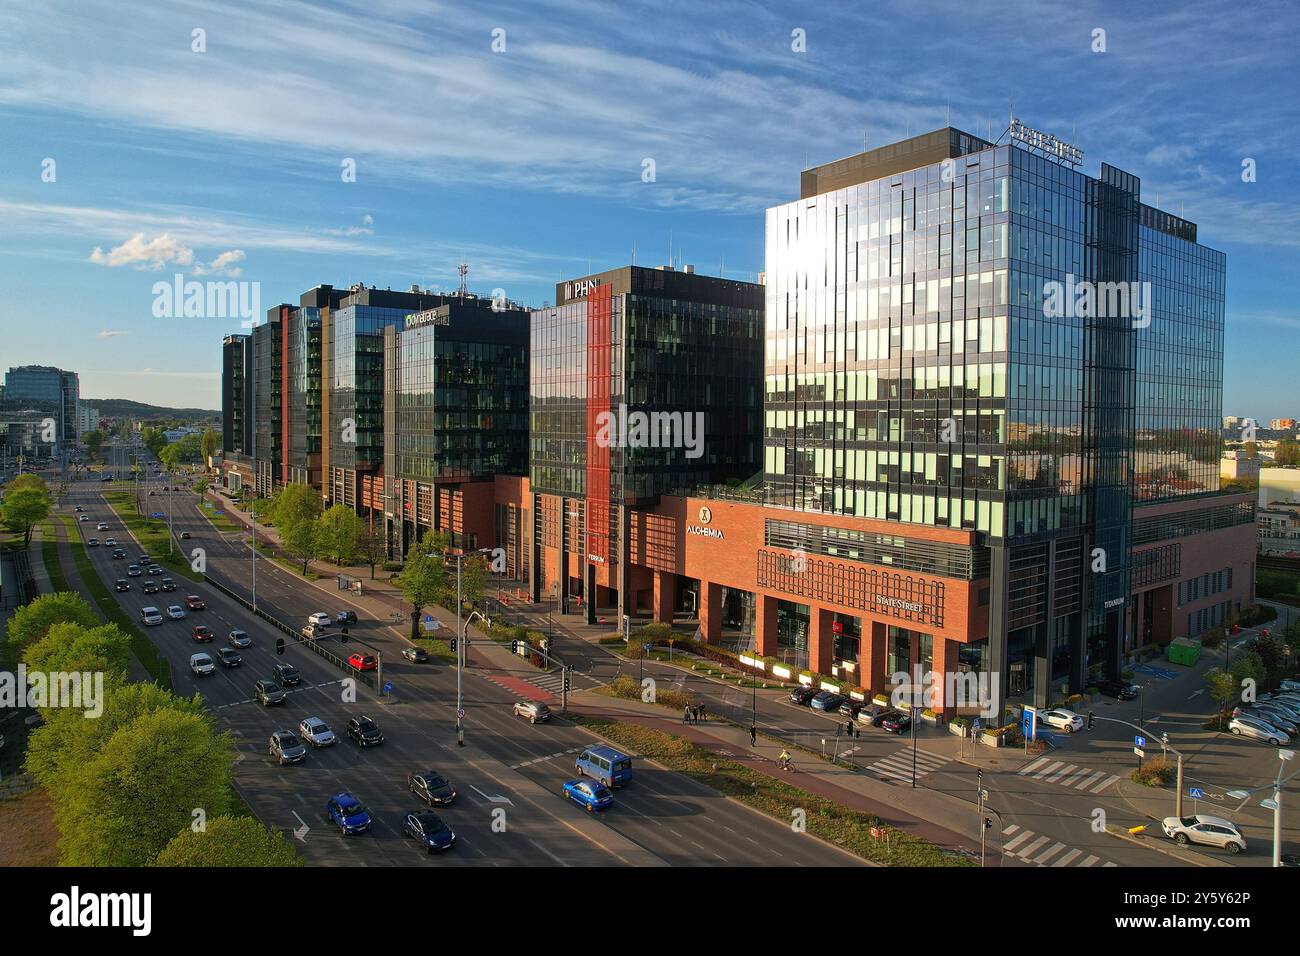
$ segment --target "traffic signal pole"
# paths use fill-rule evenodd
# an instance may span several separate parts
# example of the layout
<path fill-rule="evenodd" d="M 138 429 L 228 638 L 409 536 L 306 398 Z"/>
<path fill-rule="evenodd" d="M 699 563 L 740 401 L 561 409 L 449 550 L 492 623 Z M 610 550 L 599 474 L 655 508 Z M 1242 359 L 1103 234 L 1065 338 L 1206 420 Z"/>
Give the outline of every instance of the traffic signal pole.
<path fill-rule="evenodd" d="M 1183 809 L 1183 789 L 1184 757 L 1182 753 L 1166 743 L 1167 749 L 1175 753 L 1177 760 L 1177 781 L 1175 797 L 1175 816 L 1181 817 Z M 1147 733 L 1146 729 L 1136 724 L 1115 718 L 1098 717 L 1093 711 L 1089 711 L 1088 718 L 1088 726 L 1090 730 L 1095 721 L 1103 721 L 1121 724 L 1134 730 L 1143 735 Z"/>

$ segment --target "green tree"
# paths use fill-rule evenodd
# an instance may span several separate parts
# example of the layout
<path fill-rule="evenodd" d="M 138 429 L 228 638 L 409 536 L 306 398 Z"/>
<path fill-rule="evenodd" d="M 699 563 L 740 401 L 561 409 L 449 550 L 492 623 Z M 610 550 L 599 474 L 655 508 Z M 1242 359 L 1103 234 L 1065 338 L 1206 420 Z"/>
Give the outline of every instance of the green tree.
<path fill-rule="evenodd" d="M 89 672 L 103 672 L 112 679 L 124 679 L 130 665 L 130 638 L 113 623 L 90 628 L 69 621 L 53 625 L 41 639 L 27 646 L 22 653 L 22 660 L 30 670 L 46 672 L 80 673 Z"/>
<path fill-rule="evenodd" d="M 38 523 L 48 517 L 51 510 L 49 494 L 46 490 L 23 486 L 16 490 L 8 489 L 0 506 L 5 526 L 11 531 L 22 534 L 24 547 L 29 546 L 32 528 Z"/>
<path fill-rule="evenodd" d="M 1263 661 L 1257 653 L 1251 652 L 1246 652 L 1234 659 L 1229 668 L 1229 672 L 1235 679 L 1239 689 L 1246 680 L 1253 680 L 1257 688 L 1262 688 L 1267 674 Z"/>
<path fill-rule="evenodd" d="M 187 829 L 176 835 L 156 856 L 151 865 L 163 867 L 290 867 L 303 865 L 291 844 L 278 832 L 270 830 L 254 819 L 246 817 L 221 816 L 208 820 L 203 831 Z"/>
<path fill-rule="evenodd" d="M 203 432 L 199 441 L 199 450 L 201 458 L 205 463 L 211 456 L 215 455 L 220 448 L 221 444 L 220 435 L 212 428 L 208 426 Z"/>
<path fill-rule="evenodd" d="M 1244 443 L 1243 448 L 1244 453 L 1247 460 L 1255 460 L 1258 456 L 1258 447 L 1256 441 L 1248 441 Z"/>
<path fill-rule="evenodd" d="M 9 482 L 6 491 L 10 492 L 25 488 L 30 488 L 43 491 L 47 491 L 47 486 L 43 479 L 37 475 L 30 473 L 19 474 Z"/>
<path fill-rule="evenodd" d="M 55 805 L 55 820 L 61 833 L 60 862 L 69 866 L 141 866 L 153 859 L 178 833 L 191 827 L 200 813 L 208 820 L 230 811 L 230 782 L 235 753 L 228 734 L 215 734 L 207 718 L 170 709 L 161 709 L 141 716 L 115 731 L 94 758 L 73 770 L 65 796 Z"/>
<path fill-rule="evenodd" d="M 103 432 L 97 429 L 85 433 L 82 437 L 82 441 L 86 446 L 91 458 L 98 457 L 101 448 L 105 439 Z"/>
<path fill-rule="evenodd" d="M 481 605 L 484 595 L 489 573 L 489 565 L 487 557 L 482 554 L 474 554 L 464 557 L 461 562 L 460 579 L 460 589 L 461 599 L 466 603 L 472 606 Z"/>
<path fill-rule="evenodd" d="M 156 459 L 163 460 L 161 452 L 168 443 L 164 430 L 156 427 L 146 427 L 141 430 L 141 442 Z"/>
<path fill-rule="evenodd" d="M 410 636 L 413 641 L 419 636 L 419 621 L 425 607 L 436 603 L 445 583 L 446 571 L 444 554 L 446 543 L 445 534 L 429 530 L 417 541 L 412 543 L 408 551 L 403 569 L 396 579 L 406 599 L 411 604 L 410 617 L 411 625 Z"/>
<path fill-rule="evenodd" d="M 1208 671 L 1204 678 L 1207 690 L 1212 700 L 1216 701 L 1219 714 L 1220 731 L 1223 729 L 1223 713 L 1227 708 L 1229 703 L 1238 697 L 1240 685 L 1236 678 L 1222 669 L 1217 667 Z"/>
<path fill-rule="evenodd" d="M 310 486 L 304 483 L 292 483 L 283 487 L 272 501 L 270 515 L 274 523 L 282 529 L 300 521 L 315 521 L 321 512 L 321 501 L 320 494 Z"/>
<path fill-rule="evenodd" d="M 355 556 L 360 538 L 366 529 L 362 519 L 349 507 L 341 503 L 331 506 L 318 520 L 319 545 L 321 553 L 330 558 L 336 565 L 343 566 L 351 563 Z"/>
<path fill-rule="evenodd" d="M 16 610 L 7 627 L 8 640 L 16 656 L 20 656 L 24 648 L 44 638 L 52 626 L 69 621 L 90 629 L 100 623 L 97 615 L 88 603 L 75 592 L 65 591 L 40 596 Z"/>
<path fill-rule="evenodd" d="M 1300 444 L 1290 440 L 1279 442 L 1275 450 L 1274 464 L 1279 467 L 1300 467 Z"/>
<path fill-rule="evenodd" d="M 370 566 L 371 581 L 375 579 L 375 566 L 387 557 L 387 543 L 385 534 L 381 528 L 368 528 L 362 532 L 357 541 L 357 554 L 359 559 Z"/>

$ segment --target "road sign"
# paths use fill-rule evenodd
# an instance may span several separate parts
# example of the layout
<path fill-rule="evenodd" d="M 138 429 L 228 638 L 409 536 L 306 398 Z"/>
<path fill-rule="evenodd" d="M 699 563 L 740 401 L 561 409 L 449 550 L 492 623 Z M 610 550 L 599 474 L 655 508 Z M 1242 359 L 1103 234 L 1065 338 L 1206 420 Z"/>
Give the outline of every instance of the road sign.
<path fill-rule="evenodd" d="M 457 713 L 458 719 L 464 719 L 465 715 L 465 710 L 462 708 L 458 708 Z"/>
<path fill-rule="evenodd" d="M 1136 748 L 1142 748 L 1146 746 L 1147 741 L 1145 737 L 1141 735 L 1136 735 L 1134 739 Z"/>
<path fill-rule="evenodd" d="M 383 686 L 384 693 L 391 693 L 393 689 L 394 685 L 391 681 L 386 681 Z"/>
<path fill-rule="evenodd" d="M 974 731 L 977 735 L 982 730 L 982 724 L 980 718 L 976 717 L 973 722 L 972 726 Z"/>
<path fill-rule="evenodd" d="M 1142 748 L 1134 746 L 1134 754 L 1140 757 L 1145 757 L 1145 752 Z"/>
<path fill-rule="evenodd" d="M 1189 795 L 1194 799 L 1204 799 L 1204 792 L 1202 788 L 1196 787 L 1191 787 L 1189 790 Z"/>
<path fill-rule="evenodd" d="M 987 789 L 982 789 L 979 791 L 980 799 L 986 802 L 989 800 L 989 793 Z"/>

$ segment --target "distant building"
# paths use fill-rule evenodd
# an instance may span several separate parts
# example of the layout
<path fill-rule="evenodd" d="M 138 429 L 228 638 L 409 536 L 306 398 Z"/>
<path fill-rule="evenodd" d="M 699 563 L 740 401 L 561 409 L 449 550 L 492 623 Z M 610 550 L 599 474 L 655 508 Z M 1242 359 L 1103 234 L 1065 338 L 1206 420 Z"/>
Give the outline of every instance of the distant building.
<path fill-rule="evenodd" d="M 80 405 L 78 412 L 78 431 L 79 437 L 83 437 L 87 433 L 98 429 L 100 416 L 99 409 L 95 407 L 84 405 Z"/>
<path fill-rule="evenodd" d="M 79 378 L 77 373 L 52 367 L 32 366 L 11 367 L 6 374 L 5 387 L 5 400 L 29 402 L 54 416 L 56 427 L 54 441 L 57 450 L 77 440 L 79 433 L 78 411 L 79 401 Z"/>
<path fill-rule="evenodd" d="M 1257 478 L 1260 470 L 1260 460 L 1256 458 L 1249 458 L 1244 451 L 1225 451 L 1220 459 L 1220 479 L 1232 479 Z"/>
<path fill-rule="evenodd" d="M 1297 429 L 1297 419 L 1293 418 L 1278 418 L 1270 421 L 1269 428 L 1273 430 L 1291 431 Z"/>
<path fill-rule="evenodd" d="M 1258 504 L 1259 509 L 1266 509 L 1284 502 L 1300 502 L 1300 468 L 1261 467 L 1259 473 Z"/>

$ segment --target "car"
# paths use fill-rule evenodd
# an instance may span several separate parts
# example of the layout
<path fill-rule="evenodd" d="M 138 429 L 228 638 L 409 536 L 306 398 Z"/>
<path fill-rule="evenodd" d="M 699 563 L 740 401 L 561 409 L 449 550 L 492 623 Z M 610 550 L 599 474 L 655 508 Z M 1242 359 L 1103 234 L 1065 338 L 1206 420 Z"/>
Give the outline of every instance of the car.
<path fill-rule="evenodd" d="M 566 781 L 562 786 L 562 796 L 582 806 L 589 812 L 606 809 L 612 805 L 614 801 L 612 792 L 602 784 L 592 781 L 577 779 Z"/>
<path fill-rule="evenodd" d="M 372 821 L 368 810 L 355 796 L 346 791 L 334 795 L 328 802 L 326 810 L 326 819 L 338 826 L 345 835 L 349 835 L 364 832 L 369 829 Z"/>
<path fill-rule="evenodd" d="M 157 607 L 148 606 L 141 609 L 141 619 L 144 624 L 148 626 L 159 625 L 163 623 L 164 617 Z"/>
<path fill-rule="evenodd" d="M 76 513 L 80 513 L 84 512 L 84 507 L 79 505 L 78 505 L 73 508 Z"/>
<path fill-rule="evenodd" d="M 431 853 L 447 850 L 454 845 L 456 838 L 454 831 L 438 814 L 427 810 L 407 814 L 404 818 L 403 829 L 404 834 L 413 837 Z"/>
<path fill-rule="evenodd" d="M 445 806 L 450 804 L 455 800 L 457 793 L 450 783 L 441 775 L 433 771 L 422 771 L 406 775 L 407 782 L 409 791 L 430 806 L 439 805 Z"/>
<path fill-rule="evenodd" d="M 373 719 L 365 715 L 360 715 L 349 719 L 346 730 L 348 737 L 362 747 L 372 746 L 382 744 L 386 739 Z"/>
<path fill-rule="evenodd" d="M 100 521 L 97 525 L 97 531 L 105 531 L 109 530 L 109 526 L 107 522 Z"/>
<path fill-rule="evenodd" d="M 115 538 L 106 538 L 103 543 L 105 547 L 116 547 L 117 543 Z"/>
<path fill-rule="evenodd" d="M 1266 742 L 1274 746 L 1291 743 L 1290 735 L 1271 724 L 1246 716 L 1234 717 L 1228 724 L 1227 729 L 1234 735 Z"/>
<path fill-rule="evenodd" d="M 1300 700 L 1288 695 L 1265 695 L 1258 700 L 1257 704 L 1278 708 L 1293 717 L 1300 717 Z"/>
<path fill-rule="evenodd" d="M 247 648 L 252 646 L 252 640 L 247 632 L 241 629 L 232 629 L 228 635 L 228 640 L 231 646 L 237 648 Z"/>
<path fill-rule="evenodd" d="M 276 663 L 272 669 L 272 679 L 284 687 L 295 686 L 301 684 L 301 677 L 296 668 L 289 664 L 285 663 Z"/>
<path fill-rule="evenodd" d="M 1245 716 L 1258 721 L 1269 724 L 1281 730 L 1294 737 L 1300 732 L 1300 728 L 1293 717 L 1288 714 L 1282 709 L 1261 704 L 1255 704 L 1245 711 Z"/>
<path fill-rule="evenodd" d="M 307 755 L 307 749 L 295 734 L 287 730 L 277 730 L 272 733 L 268 740 L 268 754 L 276 759 L 280 765 L 299 762 Z"/>
<path fill-rule="evenodd" d="M 513 715 L 525 717 L 533 724 L 550 720 L 551 716 L 550 708 L 546 704 L 534 701 L 520 701 L 513 704 Z"/>
<path fill-rule="evenodd" d="M 334 733 L 320 717 L 310 716 L 303 719 L 299 725 L 299 731 L 303 738 L 315 748 L 321 748 L 336 744 L 338 739 Z"/>
<path fill-rule="evenodd" d="M 891 711 L 881 719 L 879 726 L 886 731 L 899 735 L 907 732 L 911 727 L 912 721 L 909 715 L 900 711 Z"/>
<path fill-rule="evenodd" d="M 198 653 L 191 656 L 190 661 L 190 668 L 193 673 L 200 676 L 206 676 L 215 673 L 215 665 L 210 655 L 203 653 Z"/>
<path fill-rule="evenodd" d="M 840 705 L 838 711 L 840 715 L 850 719 L 856 719 L 863 706 L 863 702 L 854 700 L 850 698 L 846 698 Z"/>
<path fill-rule="evenodd" d="M 168 577 L 164 577 L 161 581 L 161 589 L 166 592 L 176 591 L 176 586 L 174 580 Z"/>
<path fill-rule="evenodd" d="M 404 648 L 401 655 L 409 661 L 417 663 L 423 663 L 429 661 L 429 655 L 424 648 L 416 646 Z"/>
<path fill-rule="evenodd" d="M 1137 686 L 1128 682 L 1120 680 L 1108 680 L 1097 683 L 1098 690 L 1102 695 L 1122 701 L 1134 700 L 1137 696 L 1139 691 Z"/>
<path fill-rule="evenodd" d="M 341 624 L 356 624 L 358 620 L 356 612 L 352 610 L 343 610 L 336 613 L 335 622 Z"/>
<path fill-rule="evenodd" d="M 212 642 L 215 637 L 208 627 L 204 625 L 195 625 L 192 629 L 192 640 L 196 642 Z"/>
<path fill-rule="evenodd" d="M 127 573 L 129 577 L 141 576 L 143 572 L 139 566 L 135 564 L 128 566 Z"/>
<path fill-rule="evenodd" d="M 167 612 L 168 617 L 174 620 L 184 619 L 186 617 L 186 613 L 180 605 L 168 605 Z"/>
<path fill-rule="evenodd" d="M 99 542 L 98 538 L 89 538 L 85 544 L 89 547 L 99 547 Z"/>
<path fill-rule="evenodd" d="M 186 596 L 186 605 L 189 610 L 201 610 L 205 609 L 205 604 L 201 597 L 198 595 L 191 594 Z"/>
<path fill-rule="evenodd" d="M 817 689 L 809 685 L 800 685 L 792 690 L 789 696 L 790 702 L 798 705 L 805 706 L 809 705 L 814 696 L 818 693 Z"/>
<path fill-rule="evenodd" d="M 146 572 L 148 575 L 155 576 L 162 575 L 164 572 L 161 566 L 153 564 L 146 568 Z"/>
<path fill-rule="evenodd" d="M 137 563 L 141 565 L 147 566 L 153 563 L 151 556 L 142 552 L 137 558 Z"/>
<path fill-rule="evenodd" d="M 1235 824 L 1224 818 L 1201 814 L 1183 817 L 1171 816 L 1162 820 L 1162 828 L 1166 835 L 1182 846 L 1191 843 L 1227 849 L 1231 854 L 1237 854 L 1246 849 L 1246 840 Z"/>
<path fill-rule="evenodd" d="M 267 680 L 258 680 L 254 686 L 255 696 L 263 706 L 269 706 L 285 703 L 286 695 L 281 687 L 273 681 Z"/>
<path fill-rule="evenodd" d="M 1288 678 L 1285 678 L 1280 681 L 1279 688 L 1280 690 L 1300 693 L 1300 680 Z"/>
<path fill-rule="evenodd" d="M 1039 713 L 1039 719 L 1048 726 L 1065 730 L 1068 734 L 1083 729 L 1085 723 L 1084 718 L 1069 710 L 1063 709 L 1051 709 Z"/>
<path fill-rule="evenodd" d="M 242 657 L 235 649 L 228 647 L 222 647 L 217 653 L 221 663 L 224 667 L 229 668 L 237 667 L 242 665 Z"/>
<path fill-rule="evenodd" d="M 318 625 L 314 624 L 308 624 L 301 629 L 301 636 L 308 640 L 315 640 L 325 636 L 325 629 Z"/>
<path fill-rule="evenodd" d="M 150 594 L 154 594 L 159 592 L 159 588 L 156 582 L 150 579 L 147 579 L 142 582 L 141 589 L 143 593 Z"/>
<path fill-rule="evenodd" d="M 331 622 L 330 616 L 324 612 L 315 612 L 308 616 L 308 623 L 316 625 L 323 628 L 329 626 Z"/>
<path fill-rule="evenodd" d="M 347 660 L 349 665 L 355 669 L 361 671 L 369 671 L 377 669 L 377 659 L 372 655 L 358 652 L 350 654 Z"/>
<path fill-rule="evenodd" d="M 111 558 L 114 560 L 126 559 L 126 551 L 120 548 L 116 548 L 112 553 Z"/>
<path fill-rule="evenodd" d="M 845 696 L 828 690 L 821 690 L 810 700 L 809 705 L 811 709 L 829 712 L 837 711 L 841 703 L 845 700 Z"/>
<path fill-rule="evenodd" d="M 106 475 L 101 478 L 101 482 L 110 482 L 114 481 L 114 477 L 111 475 Z"/>
<path fill-rule="evenodd" d="M 890 714 L 891 710 L 886 706 L 875 703 L 870 703 L 863 706 L 856 718 L 860 722 L 872 726 L 878 727 L 886 716 Z"/>
<path fill-rule="evenodd" d="M 118 592 L 127 592 L 131 590 L 131 586 L 128 580 L 123 578 L 121 578 L 116 580 L 114 586 L 114 590 Z"/>
<path fill-rule="evenodd" d="M 191 538 L 191 533 L 187 531 L 182 531 L 179 536 L 181 540 L 187 540 Z"/>
<path fill-rule="evenodd" d="M 86 514 L 81 514 L 78 519 L 79 521 L 84 522 L 89 520 L 89 516 Z"/>
<path fill-rule="evenodd" d="M 150 490 L 148 494 L 150 495 L 148 496 L 156 496 L 158 492 L 154 490 Z"/>

